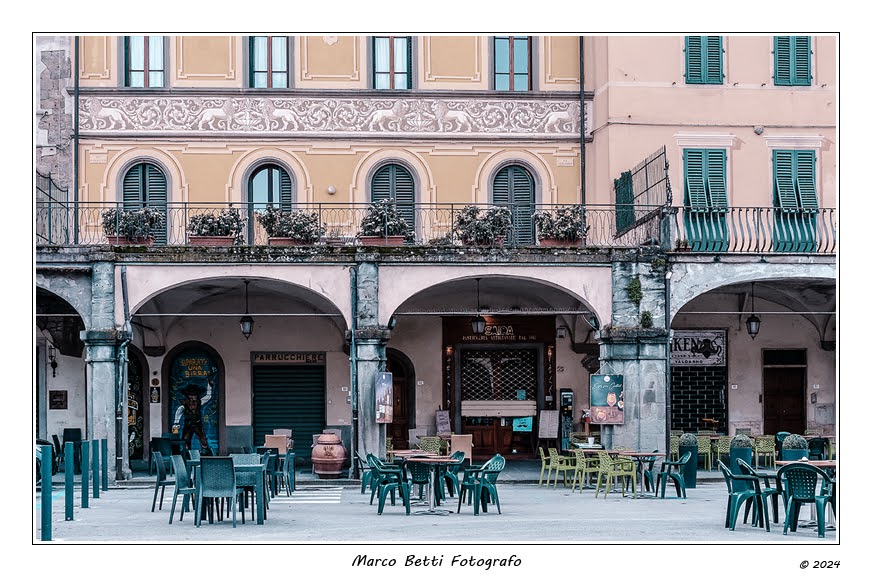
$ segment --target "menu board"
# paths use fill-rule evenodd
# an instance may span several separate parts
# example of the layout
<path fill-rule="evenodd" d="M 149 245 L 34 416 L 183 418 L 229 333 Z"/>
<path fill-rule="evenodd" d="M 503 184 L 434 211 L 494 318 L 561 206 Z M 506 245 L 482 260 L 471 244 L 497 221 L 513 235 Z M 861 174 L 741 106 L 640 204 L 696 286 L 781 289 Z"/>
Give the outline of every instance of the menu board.
<path fill-rule="evenodd" d="M 449 434 L 451 433 L 451 429 L 449 413 L 448 411 L 436 411 L 436 417 L 437 435 Z"/>
<path fill-rule="evenodd" d="M 624 424 L 624 396 L 623 375 L 590 375 L 590 411 L 592 424 Z"/>
<path fill-rule="evenodd" d="M 558 411 L 554 410 L 541 410 L 539 416 L 539 428 L 538 437 L 541 439 L 556 439 L 558 436 Z"/>

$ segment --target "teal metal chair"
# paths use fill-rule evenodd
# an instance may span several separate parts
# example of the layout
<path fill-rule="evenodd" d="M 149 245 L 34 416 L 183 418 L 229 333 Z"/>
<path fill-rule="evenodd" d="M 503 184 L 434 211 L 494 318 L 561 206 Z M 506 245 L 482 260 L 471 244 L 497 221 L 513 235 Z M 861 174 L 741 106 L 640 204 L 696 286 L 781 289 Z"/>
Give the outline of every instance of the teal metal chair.
<path fill-rule="evenodd" d="M 689 463 L 692 453 L 688 452 L 683 454 L 678 460 L 666 460 L 662 462 L 660 470 L 656 477 L 655 492 L 660 494 L 660 498 L 665 498 L 666 486 L 671 480 L 676 490 L 677 497 L 682 498 L 686 498 L 686 487 L 683 472 L 685 466 Z"/>
<path fill-rule="evenodd" d="M 747 523 L 747 518 L 751 507 L 755 506 L 755 498 L 758 492 L 753 488 L 753 484 L 757 482 L 755 477 L 748 475 L 739 475 L 733 474 L 723 461 L 718 460 L 718 466 L 724 477 L 728 493 L 725 522 L 725 527 L 734 532 L 740 508 L 744 502 L 745 506 L 745 520 Z M 734 481 L 744 481 L 740 484 Z"/>
<path fill-rule="evenodd" d="M 824 460 L 829 458 L 829 440 L 822 437 L 815 437 L 807 440 L 808 448 L 808 456 L 809 460 Z"/>
<path fill-rule="evenodd" d="M 752 485 L 755 490 L 758 510 L 762 510 L 765 515 L 765 525 L 767 532 L 770 530 L 768 516 L 767 499 L 771 500 L 772 512 L 772 521 L 778 524 L 778 502 L 781 497 L 781 495 L 777 488 L 772 486 L 770 482 L 774 483 L 776 479 L 775 474 L 767 474 L 754 469 L 751 465 L 737 457 L 736 464 L 741 474 L 755 477 L 758 481 Z"/>
<path fill-rule="evenodd" d="M 189 510 L 189 502 L 195 501 L 196 490 L 189 470 L 181 455 L 172 455 L 173 466 L 175 473 L 174 493 L 172 499 L 172 503 L 171 512 L 169 518 L 169 524 L 172 524 L 177 500 L 179 495 L 183 496 L 179 519 L 182 522 L 184 512 Z M 196 508 L 193 514 L 197 514 Z"/>
<path fill-rule="evenodd" d="M 203 499 L 228 499 L 232 517 L 232 522 L 234 529 L 236 525 L 236 514 L 237 504 L 242 497 L 242 488 L 237 486 L 232 457 L 201 457 L 200 472 L 198 479 L 196 511 L 202 511 Z M 201 514 L 195 515 L 197 527 L 201 525 Z M 210 522 L 212 521 L 210 507 Z"/>
<path fill-rule="evenodd" d="M 282 464 L 281 471 L 279 475 L 280 487 L 285 489 L 286 495 L 290 497 L 296 489 L 295 484 L 295 452 L 288 451 L 285 455 Z"/>
<path fill-rule="evenodd" d="M 164 496 L 164 491 L 167 486 L 171 486 L 175 484 L 175 479 L 168 479 L 163 456 L 157 452 L 152 452 L 152 458 L 156 473 L 153 502 L 151 511 L 154 512 L 155 506 L 158 502 L 158 492 L 160 492 L 160 503 L 157 509 L 162 510 L 162 503 Z"/>
<path fill-rule="evenodd" d="M 499 515 L 501 512 L 499 498 L 496 483 L 499 474 L 505 467 L 505 458 L 498 454 L 479 467 L 468 467 L 464 469 L 464 475 L 460 485 L 457 513 L 459 513 L 465 497 L 472 502 L 475 516 L 479 515 L 479 505 L 483 512 L 487 512 L 487 504 L 492 501 L 497 507 Z"/>
<path fill-rule="evenodd" d="M 379 498 L 378 505 L 378 515 L 382 515 L 387 495 L 390 494 L 391 500 L 391 504 L 395 506 L 395 492 L 399 491 L 401 499 L 405 505 L 406 515 L 411 515 L 409 485 L 403 477 L 402 469 L 398 466 L 383 464 L 378 458 L 371 454 L 368 454 L 368 462 L 376 478 L 376 483 L 373 494 L 371 495 L 370 504 L 372 504 L 372 498 L 377 493 Z"/>
<path fill-rule="evenodd" d="M 464 451 L 456 451 L 452 453 L 451 458 L 460 461 L 459 463 L 446 465 L 440 477 L 440 485 L 441 497 L 444 498 L 447 489 L 448 494 L 452 497 L 459 491 L 460 483 L 460 478 L 463 469 L 466 456 Z"/>
<path fill-rule="evenodd" d="M 356 456 L 359 471 L 361 472 L 361 480 L 360 491 L 363 495 L 368 489 L 372 490 L 373 473 L 372 469 L 367 461 L 366 457 L 362 455 L 358 450 Z"/>
<path fill-rule="evenodd" d="M 803 463 L 792 463 L 781 467 L 778 471 L 776 479 L 778 490 L 784 494 L 786 505 L 783 534 L 787 535 L 788 529 L 792 532 L 796 531 L 801 508 L 805 503 L 815 506 L 818 537 L 825 538 L 826 522 L 825 517 L 827 504 L 833 500 L 833 488 L 829 476 L 821 469 L 811 464 Z M 820 490 L 817 489 L 820 482 Z"/>
<path fill-rule="evenodd" d="M 236 483 L 237 487 L 242 489 L 241 508 L 243 525 L 245 522 L 245 509 L 249 501 L 252 503 L 251 514 L 252 521 L 254 518 L 256 503 L 256 492 L 257 476 L 255 472 L 247 471 L 236 472 Z M 263 465 L 263 455 L 257 454 L 231 454 L 230 456 L 234 465 Z M 264 482 L 264 490 L 266 490 L 266 485 Z M 264 512 L 266 515 L 266 509 L 264 506 Z"/>

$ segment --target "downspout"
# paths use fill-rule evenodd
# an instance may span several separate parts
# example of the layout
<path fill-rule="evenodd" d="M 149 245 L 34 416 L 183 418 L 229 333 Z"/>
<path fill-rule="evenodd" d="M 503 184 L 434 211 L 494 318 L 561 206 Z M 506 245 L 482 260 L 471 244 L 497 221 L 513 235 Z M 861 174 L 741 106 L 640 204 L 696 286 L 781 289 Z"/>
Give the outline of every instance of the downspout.
<path fill-rule="evenodd" d="M 579 36 L 579 58 L 580 80 L 580 154 L 581 200 L 582 209 L 584 209 L 586 202 L 586 194 L 585 137 L 586 129 L 585 124 L 585 103 L 584 94 L 585 90 L 584 75 L 584 49 L 583 44 L 584 40 L 584 36 Z"/>
<path fill-rule="evenodd" d="M 667 343 L 667 347 L 665 357 L 665 396 L 665 452 L 668 454 L 670 450 L 671 430 L 671 322 L 671 280 L 672 272 L 668 267 L 664 275 L 665 303 L 665 324 Z"/>
<path fill-rule="evenodd" d="M 350 269 L 351 289 L 351 333 L 350 356 L 350 391 L 352 415 L 351 456 L 351 466 L 349 469 L 349 478 L 358 479 L 357 446 L 357 440 L 359 423 L 358 406 L 357 365 L 356 342 L 357 314 L 357 303 L 358 299 L 357 282 L 357 267 L 355 266 Z"/>
<path fill-rule="evenodd" d="M 124 480 L 123 461 L 123 422 L 127 397 L 124 385 L 127 372 L 127 347 L 131 337 L 131 327 L 127 285 L 126 266 L 122 264 L 121 269 L 122 299 L 124 314 L 124 335 L 122 340 L 116 344 L 116 392 L 115 447 L 116 454 L 115 475 L 116 480 Z"/>
<path fill-rule="evenodd" d="M 79 212 L 78 208 L 79 194 L 79 85 L 79 78 L 78 74 L 79 66 L 79 36 L 75 36 L 74 39 L 75 44 L 74 49 L 74 67 L 72 71 L 74 78 L 74 101 L 73 146 L 73 176 L 74 198 L 73 225 L 73 244 L 78 244 L 79 230 Z"/>

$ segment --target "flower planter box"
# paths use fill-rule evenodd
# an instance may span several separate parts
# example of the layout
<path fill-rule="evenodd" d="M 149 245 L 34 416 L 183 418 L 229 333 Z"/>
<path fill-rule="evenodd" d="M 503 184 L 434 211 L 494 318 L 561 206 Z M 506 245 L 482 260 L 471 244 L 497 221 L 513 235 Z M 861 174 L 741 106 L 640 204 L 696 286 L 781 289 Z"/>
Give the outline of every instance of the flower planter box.
<path fill-rule="evenodd" d="M 582 243 L 581 239 L 573 240 L 560 239 L 548 238 L 542 238 L 538 240 L 540 246 L 551 247 L 580 247 Z"/>
<path fill-rule="evenodd" d="M 402 246 L 405 240 L 404 236 L 396 235 L 398 236 L 362 236 L 358 237 L 361 245 L 366 246 Z"/>
<path fill-rule="evenodd" d="M 269 237 L 268 242 L 270 246 L 303 246 L 312 244 L 312 243 L 302 240 L 290 237 Z"/>
<path fill-rule="evenodd" d="M 685 445 L 686 446 L 679 446 L 679 457 L 683 456 L 686 453 L 691 453 L 691 457 L 688 463 L 684 466 L 683 473 L 686 488 L 695 488 L 697 477 L 698 445 L 689 446 Z"/>
<path fill-rule="evenodd" d="M 194 246 L 213 246 L 211 247 L 221 246 L 225 247 L 234 245 L 235 239 L 233 236 L 218 236 L 196 235 L 191 235 L 188 239 L 189 245 Z"/>
<path fill-rule="evenodd" d="M 107 235 L 107 242 L 112 245 L 137 245 L 152 246 L 154 242 L 154 237 L 147 237 L 143 239 L 131 239 L 125 236 Z"/>

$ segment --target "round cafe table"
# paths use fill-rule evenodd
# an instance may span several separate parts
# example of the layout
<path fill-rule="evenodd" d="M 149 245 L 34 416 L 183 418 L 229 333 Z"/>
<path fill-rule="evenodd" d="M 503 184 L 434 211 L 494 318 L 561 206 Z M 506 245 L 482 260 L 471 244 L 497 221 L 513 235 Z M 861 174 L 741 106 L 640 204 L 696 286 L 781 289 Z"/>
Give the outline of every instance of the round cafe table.
<path fill-rule="evenodd" d="M 443 465 L 460 463 L 460 460 L 454 459 L 449 456 L 410 456 L 405 459 L 409 461 L 421 462 L 429 464 L 429 468 L 430 474 L 427 489 L 428 509 L 423 511 L 416 511 L 415 514 L 444 515 L 452 513 L 452 511 L 445 509 L 436 509 L 434 505 L 434 497 L 436 470 L 438 466 Z"/>

